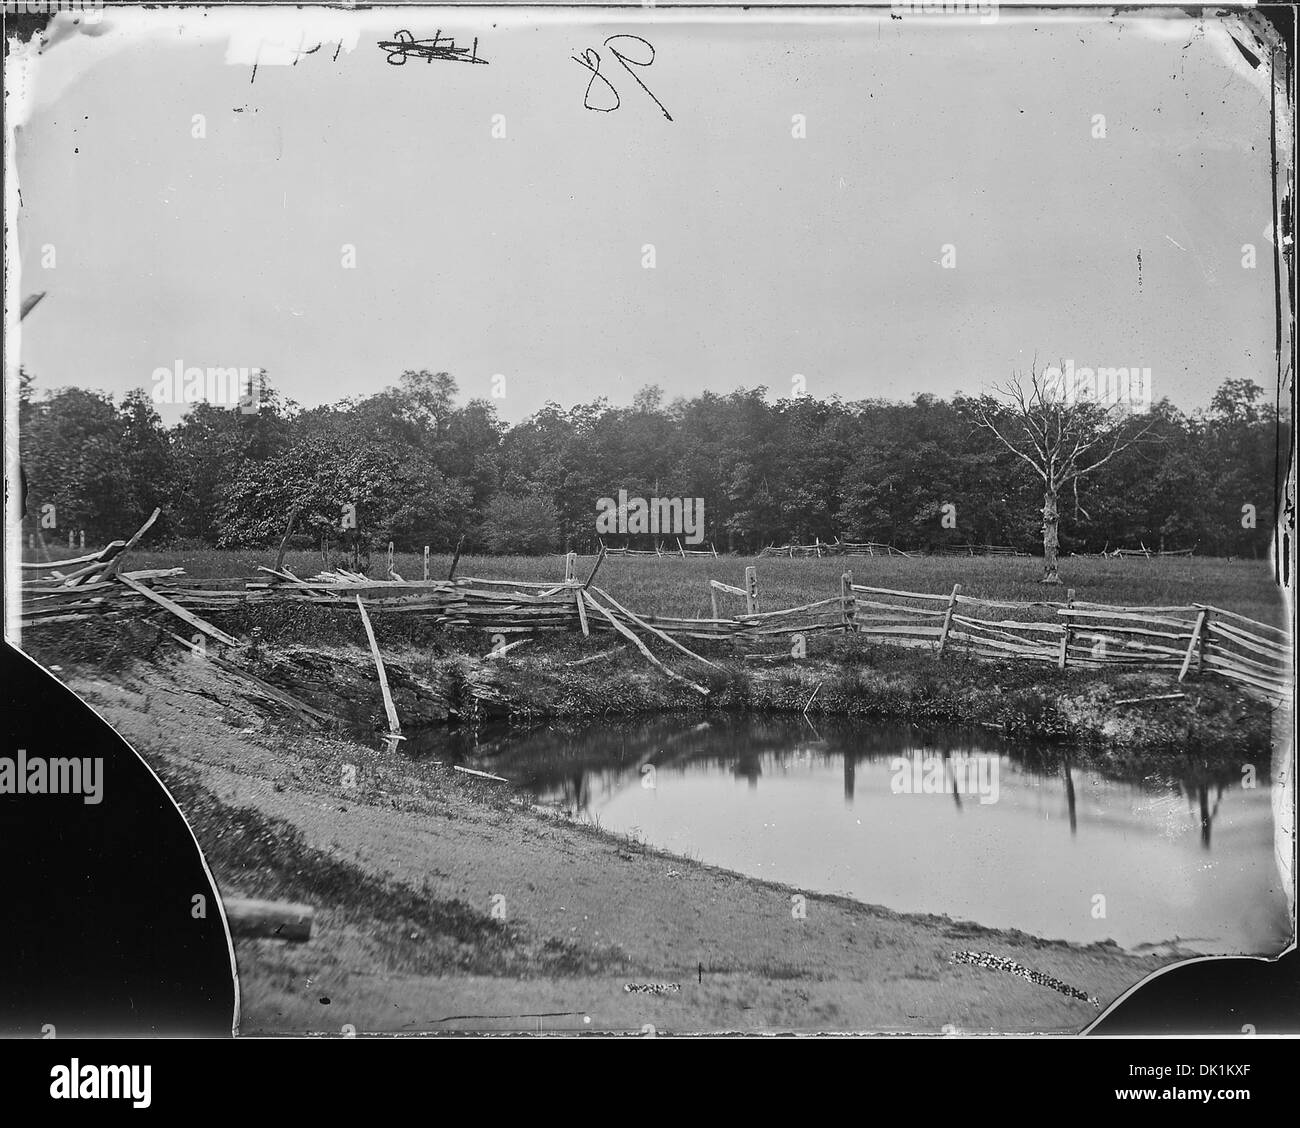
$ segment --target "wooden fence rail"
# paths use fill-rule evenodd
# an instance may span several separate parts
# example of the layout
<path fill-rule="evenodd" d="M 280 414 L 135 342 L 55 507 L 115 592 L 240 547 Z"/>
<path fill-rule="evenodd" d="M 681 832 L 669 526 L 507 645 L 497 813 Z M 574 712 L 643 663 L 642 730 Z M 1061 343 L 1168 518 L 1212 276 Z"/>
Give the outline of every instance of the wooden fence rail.
<path fill-rule="evenodd" d="M 22 583 L 23 627 L 165 611 L 221 646 L 236 649 L 245 645 L 200 616 L 273 602 L 310 603 L 339 608 L 355 602 L 368 628 L 368 614 L 425 614 L 438 626 L 475 628 L 495 633 L 610 632 L 625 638 L 639 630 L 707 665 L 712 663 L 683 646 L 681 639 L 746 640 L 830 631 L 853 632 L 888 645 L 932 649 L 946 656 L 1035 661 L 1065 667 L 1166 669 L 1180 681 L 1190 676 L 1216 676 L 1280 701 L 1291 697 L 1293 678 L 1290 637 L 1288 631 L 1212 605 L 1126 606 L 1080 601 L 1069 590 L 1066 600 L 1011 602 L 963 595 L 961 584 L 937 594 L 854 584 L 851 572 L 842 574 L 839 593 L 798 606 L 762 610 L 756 567 L 746 567 L 742 585 L 709 580 L 710 617 L 675 617 L 635 612 L 591 584 L 605 556 L 618 550 L 603 548 L 585 582 L 577 577 L 577 556 L 566 555 L 563 579 L 547 582 L 458 577 L 441 580 L 377 580 L 342 569 L 302 579 L 285 568 L 260 568 L 264 578 L 245 582 L 186 578 L 181 568 L 121 571 L 124 559 L 158 514 L 132 538 L 98 554 L 26 568 L 41 574 Z M 744 600 L 744 610 L 725 615 L 718 597 Z"/>

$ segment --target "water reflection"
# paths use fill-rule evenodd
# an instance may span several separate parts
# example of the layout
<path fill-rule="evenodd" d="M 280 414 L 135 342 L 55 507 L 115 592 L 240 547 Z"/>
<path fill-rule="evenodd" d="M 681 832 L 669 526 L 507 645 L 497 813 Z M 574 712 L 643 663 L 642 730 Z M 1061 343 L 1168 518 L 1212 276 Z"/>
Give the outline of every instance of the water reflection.
<path fill-rule="evenodd" d="M 407 755 L 431 754 L 507 777 L 540 800 L 614 831 L 638 833 L 653 845 L 761 877 L 819 891 L 841 893 L 903 911 L 931 912 L 1078 942 L 1110 938 L 1129 947 L 1175 940 L 1200 951 L 1271 953 L 1283 948 L 1289 931 L 1284 897 L 1275 867 L 1269 785 L 1244 790 L 1235 764 L 1216 769 L 1190 760 L 1167 766 L 1160 778 L 1120 779 L 1097 772 L 1066 750 L 1049 747 L 1009 748 L 982 732 L 937 728 L 779 718 L 685 722 L 678 718 L 660 718 L 633 725 L 482 730 L 477 734 L 414 736 L 402 748 Z"/>

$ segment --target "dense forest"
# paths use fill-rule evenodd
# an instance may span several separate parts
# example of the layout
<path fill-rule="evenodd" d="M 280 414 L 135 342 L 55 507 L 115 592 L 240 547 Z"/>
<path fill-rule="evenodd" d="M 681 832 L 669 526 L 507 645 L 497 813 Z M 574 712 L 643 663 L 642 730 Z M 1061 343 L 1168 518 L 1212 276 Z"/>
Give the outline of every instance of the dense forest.
<path fill-rule="evenodd" d="M 239 547 L 279 544 L 290 510 L 298 506 L 297 545 L 394 542 L 399 550 L 447 550 L 464 536 L 466 552 L 593 551 L 598 498 L 618 495 L 704 499 L 704 541 L 723 551 L 752 552 L 770 544 L 836 539 L 879 542 L 922 551 L 947 545 L 992 544 L 1042 552 L 1042 487 L 1029 466 L 973 421 L 974 400 L 920 395 L 910 402 L 800 398 L 769 402 L 764 387 L 666 402 L 658 387 L 644 387 L 624 409 L 600 399 L 566 409 L 553 403 L 513 426 L 500 421 L 491 400 L 458 401 L 456 382 L 447 373 L 409 372 L 377 394 L 308 409 L 283 399 L 264 376 L 257 412 L 199 402 L 173 427 L 164 428 L 147 391 L 133 391 L 120 399 L 73 387 L 38 396 L 24 374 L 20 402 L 21 457 L 28 490 L 24 528 L 57 543 L 70 530 L 85 530 L 88 545 L 127 535 L 159 506 L 158 535 L 173 544 Z M 1147 433 L 1061 499 L 1061 551 L 1096 552 L 1108 547 L 1193 548 L 1198 554 L 1266 557 L 1272 533 L 1276 488 L 1290 448 L 1290 429 L 1262 388 L 1247 379 L 1226 380 L 1207 407 L 1188 414 L 1161 400 L 1140 418 Z"/>

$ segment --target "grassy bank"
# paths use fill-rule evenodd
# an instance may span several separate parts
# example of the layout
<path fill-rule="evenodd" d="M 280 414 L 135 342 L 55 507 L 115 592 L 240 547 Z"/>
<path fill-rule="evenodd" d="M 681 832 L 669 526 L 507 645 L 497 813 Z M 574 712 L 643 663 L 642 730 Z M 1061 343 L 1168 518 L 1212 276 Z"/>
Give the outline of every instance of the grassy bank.
<path fill-rule="evenodd" d="M 405 728 L 489 720 L 531 723 L 546 719 L 586 720 L 668 713 L 752 712 L 980 726 L 1012 741 L 1061 742 L 1131 766 L 1192 755 L 1212 764 L 1267 760 L 1276 710 L 1225 682 L 1203 677 L 1178 684 L 1166 673 L 1058 668 L 1040 663 L 988 661 L 871 643 L 860 635 L 810 635 L 807 656 L 796 658 L 768 643 L 759 655 L 740 653 L 728 642 L 700 642 L 698 650 L 718 668 L 705 667 L 651 639 L 661 659 L 708 690 L 707 696 L 665 676 L 613 635 L 590 639 L 563 633 L 542 636 L 499 658 L 488 659 L 490 644 L 479 631 L 439 629 L 413 615 L 376 616 L 374 625 L 397 707 Z M 249 671 L 355 727 L 386 726 L 374 665 L 358 615 L 345 610 L 301 603 L 220 616 L 220 626 L 248 638 L 254 624 L 263 632 L 260 651 L 240 658 Z M 37 659 L 49 665 L 107 670 L 138 658 L 161 659 L 182 651 L 157 625 L 101 622 L 31 632 L 25 643 Z M 1182 692 L 1175 700 L 1132 700 Z"/>

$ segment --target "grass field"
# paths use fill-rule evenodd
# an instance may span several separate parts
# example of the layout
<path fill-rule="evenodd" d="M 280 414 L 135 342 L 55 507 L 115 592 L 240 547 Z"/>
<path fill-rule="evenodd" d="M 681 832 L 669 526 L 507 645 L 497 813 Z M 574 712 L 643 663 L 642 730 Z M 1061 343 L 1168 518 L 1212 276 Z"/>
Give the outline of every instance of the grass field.
<path fill-rule="evenodd" d="M 1197 601 L 1214 605 L 1278 626 L 1286 626 L 1290 615 L 1267 562 L 1210 558 L 1120 559 L 1066 558 L 1061 561 L 1061 588 L 1040 585 L 1041 562 L 1036 558 L 980 557 L 894 557 L 791 559 L 722 556 L 717 558 L 608 557 L 595 582 L 638 613 L 700 618 L 710 615 L 709 578 L 740 586 L 748 564 L 757 567 L 761 610 L 774 610 L 839 595 L 841 573 L 851 569 L 856 584 L 945 595 L 959 582 L 965 595 L 1006 601 L 1064 600 L 1070 587 L 1078 600 L 1134 606 L 1187 605 Z M 190 577 L 240 579 L 265 578 L 256 567 L 274 563 L 275 549 L 227 550 L 167 550 L 142 547 L 131 554 L 130 568 L 184 568 Z M 457 576 L 540 581 L 563 579 L 563 557 L 463 556 L 457 568 Z M 288 552 L 284 564 L 302 578 L 321 571 L 322 557 L 314 552 Z M 406 580 L 423 578 L 423 560 L 419 555 L 397 553 L 394 570 Z M 452 562 L 449 555 L 430 557 L 430 578 L 445 578 Z M 744 611 L 743 600 L 720 593 L 720 610 L 724 615 Z M 374 552 L 369 574 L 380 579 L 385 566 L 385 554 Z M 585 555 L 578 560 L 578 576 L 585 578 L 596 558 Z M 26 551 L 26 560 L 43 559 L 36 552 Z"/>

